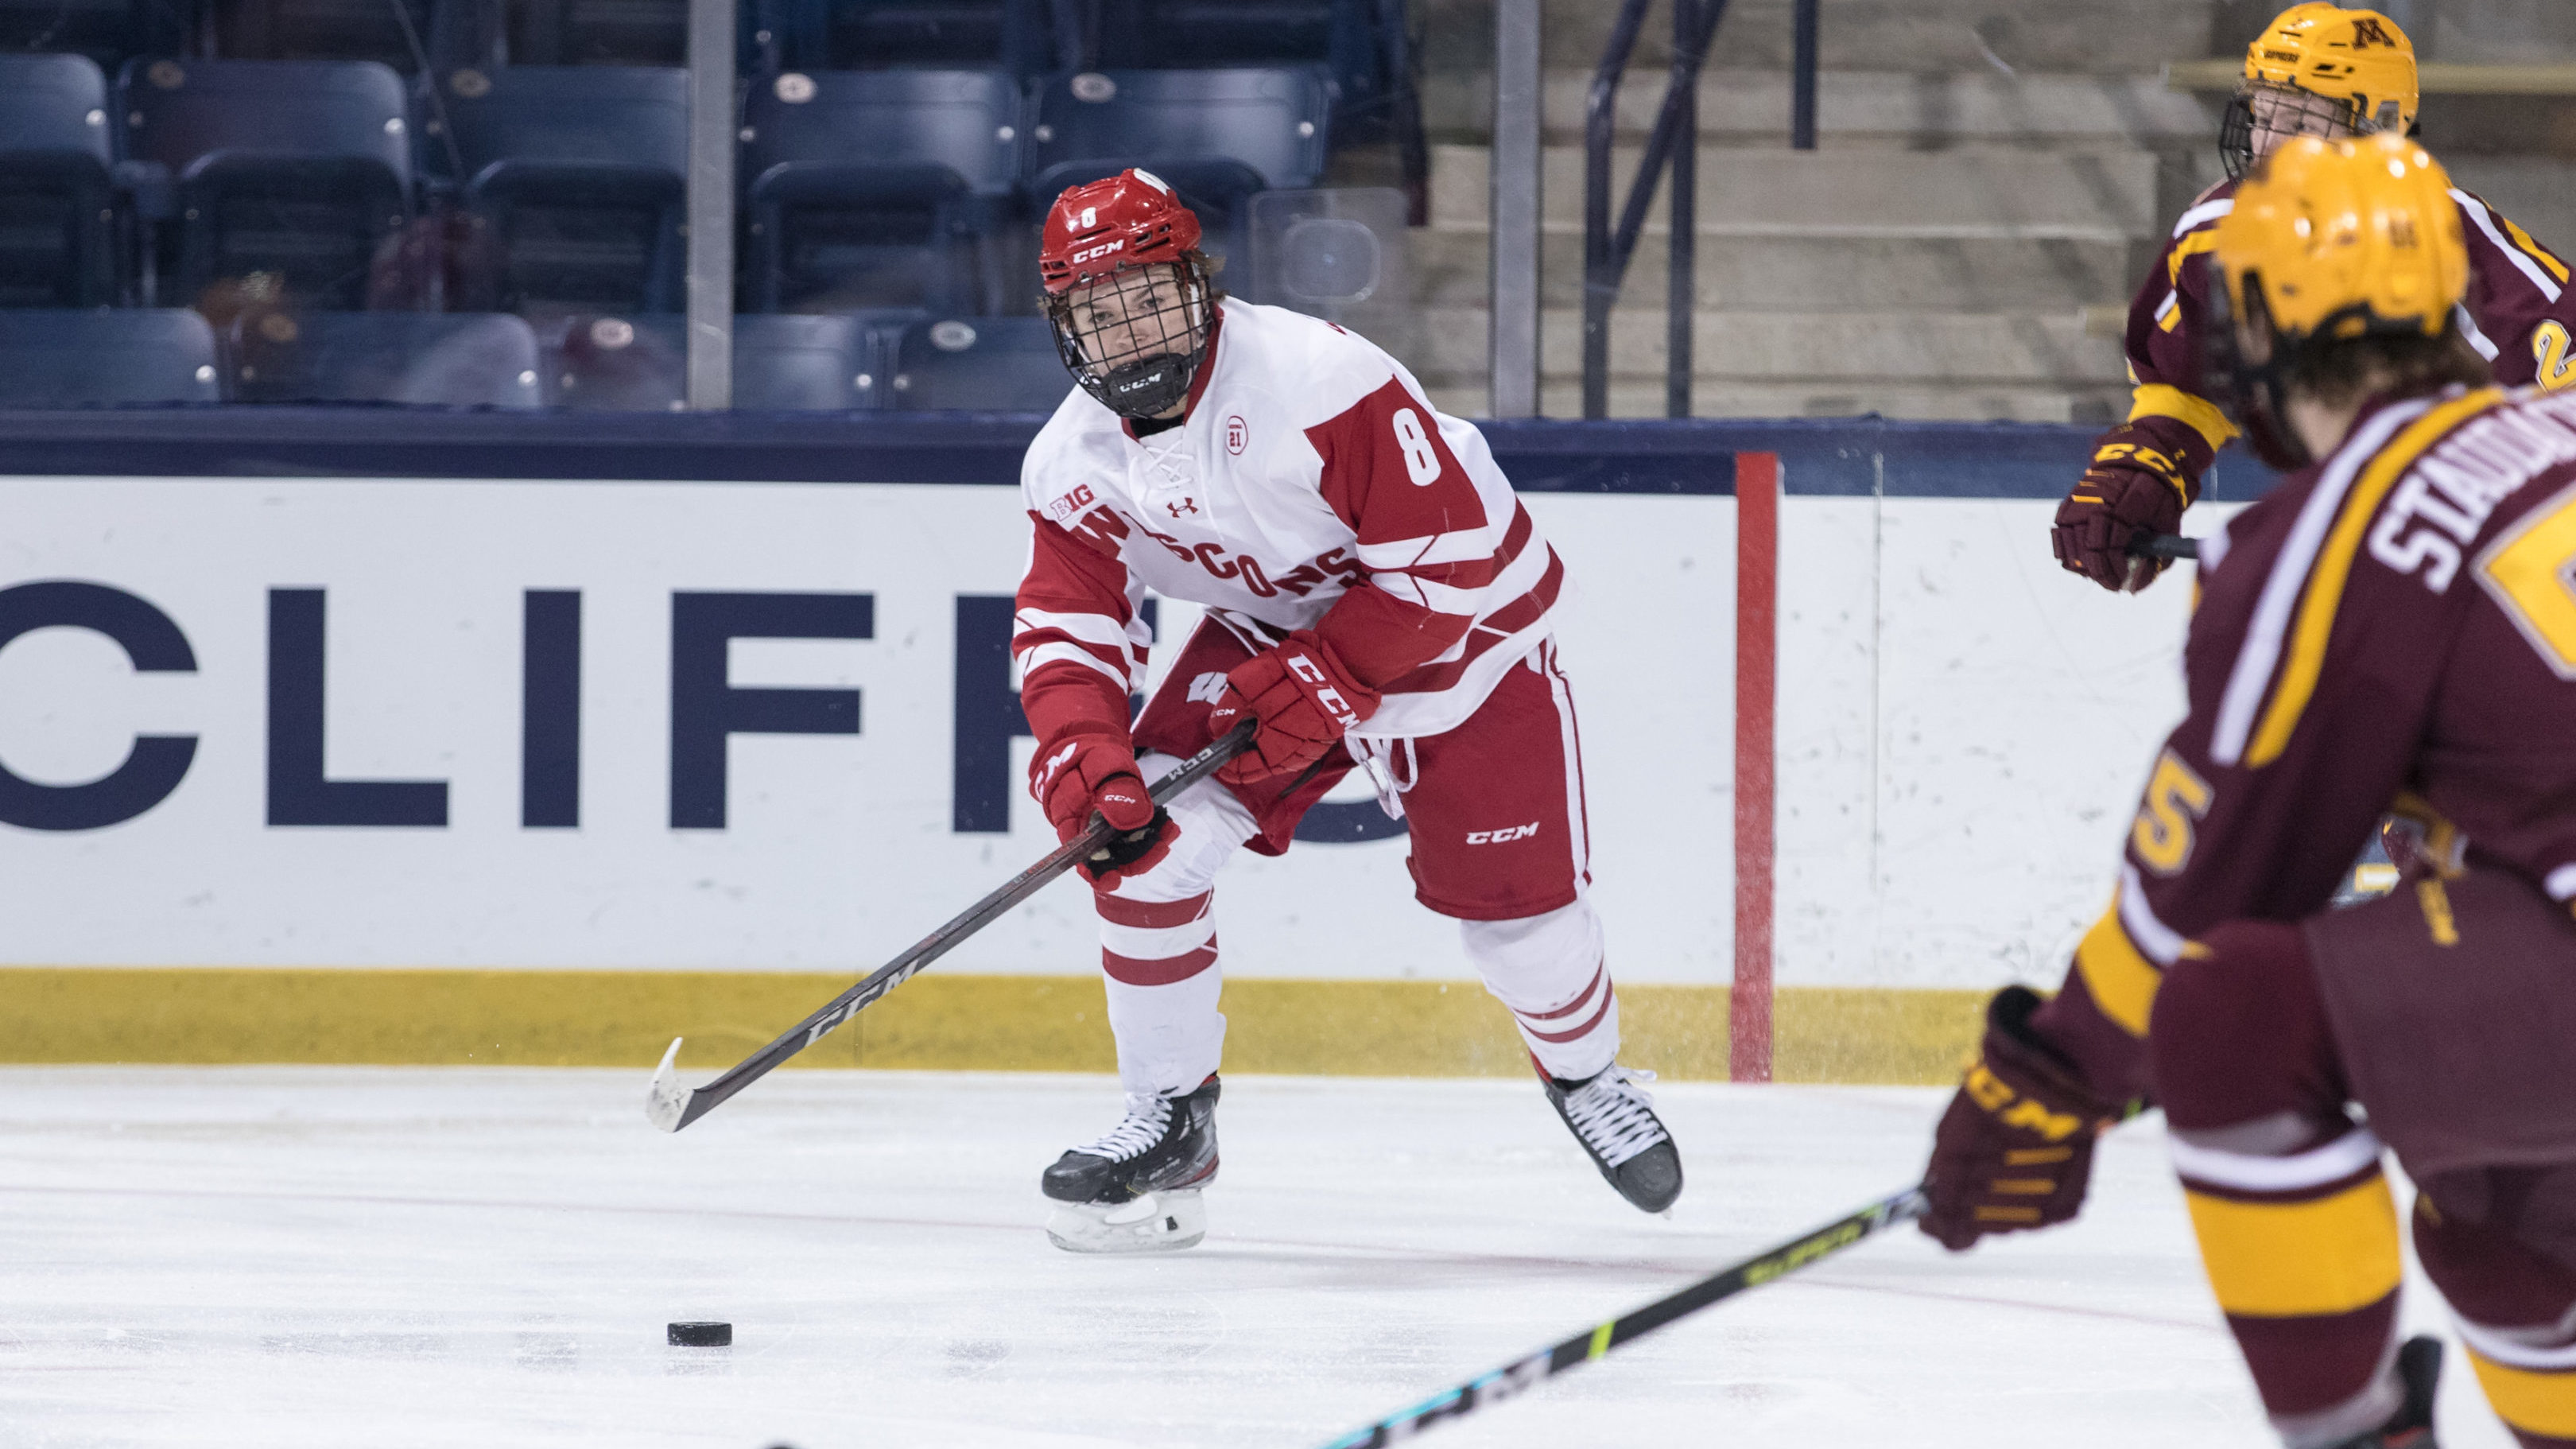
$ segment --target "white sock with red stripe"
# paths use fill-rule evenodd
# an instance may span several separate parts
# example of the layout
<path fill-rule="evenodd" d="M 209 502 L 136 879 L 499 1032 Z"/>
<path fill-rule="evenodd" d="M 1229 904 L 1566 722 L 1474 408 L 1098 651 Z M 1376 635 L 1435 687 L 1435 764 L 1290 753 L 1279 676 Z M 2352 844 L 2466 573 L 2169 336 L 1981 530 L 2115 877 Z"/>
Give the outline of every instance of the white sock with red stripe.
<path fill-rule="evenodd" d="M 1613 984 L 1607 972 L 1600 922 L 1586 899 L 1545 914 L 1511 921 L 1462 921 L 1465 947 L 1489 991 L 1509 1009 L 1533 1057 L 1550 1076 L 1566 1080 L 1590 1079 L 1613 1063 L 1618 1045 L 1618 1012 Z"/>
<path fill-rule="evenodd" d="M 1226 1024 L 1217 1004 L 1221 986 L 1211 885 L 1219 867 L 1254 832 L 1251 817 L 1229 792 L 1201 786 L 1168 807 L 1180 830 L 1169 855 L 1145 875 L 1126 878 L 1115 893 L 1094 893 L 1101 920 L 1102 959 L 1110 1024 L 1116 1040 L 1121 1084 L 1130 1094 L 1161 1095 L 1191 1091 L 1218 1069 Z M 1170 758 L 1150 753 L 1140 761 L 1149 780 L 1176 766 Z"/>

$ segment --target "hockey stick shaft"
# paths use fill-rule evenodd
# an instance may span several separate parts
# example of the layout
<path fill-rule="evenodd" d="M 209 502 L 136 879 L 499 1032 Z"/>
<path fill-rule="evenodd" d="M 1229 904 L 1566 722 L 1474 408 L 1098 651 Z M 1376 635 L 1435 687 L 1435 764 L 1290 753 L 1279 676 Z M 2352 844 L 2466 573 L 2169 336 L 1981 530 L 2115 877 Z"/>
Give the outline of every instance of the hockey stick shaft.
<path fill-rule="evenodd" d="M 656 1072 L 648 1101 L 647 1118 L 665 1131 L 676 1132 L 706 1114 L 855 1015 L 1107 844 L 1114 832 L 1096 813 L 1089 827 L 833 999 L 790 1030 L 709 1083 L 694 1089 L 679 1087 L 674 1063 L 680 1043 L 676 1038 Z M 1159 807 L 1206 778 L 1248 746 L 1258 725 L 1248 720 L 1155 782 L 1148 792 Z"/>
<path fill-rule="evenodd" d="M 1682 1289 L 1454 1387 L 1397 1414 L 1330 1442 L 1324 1449 L 1376 1449 L 1418 1435 L 1442 1420 L 1456 1418 L 1513 1396 L 1714 1303 L 1818 1262 L 1878 1233 L 1921 1217 L 1927 1205 L 1919 1186 L 1881 1200 L 1843 1218 L 1713 1274 Z"/>
<path fill-rule="evenodd" d="M 2130 556 L 2197 561 L 2199 554 L 2199 539 L 2188 536 L 2141 532 L 2132 536 L 2126 551 Z"/>

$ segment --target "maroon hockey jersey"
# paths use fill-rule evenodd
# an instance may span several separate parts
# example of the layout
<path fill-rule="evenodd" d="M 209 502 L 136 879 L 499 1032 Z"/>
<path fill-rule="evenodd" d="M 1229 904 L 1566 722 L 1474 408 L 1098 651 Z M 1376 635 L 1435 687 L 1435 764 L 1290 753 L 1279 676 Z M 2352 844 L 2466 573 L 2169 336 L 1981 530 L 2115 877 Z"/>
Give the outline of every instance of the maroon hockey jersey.
<path fill-rule="evenodd" d="M 2208 305 L 2201 256 L 2213 247 L 2218 221 L 2233 211 L 2235 183 L 2232 179 L 2206 191 L 2184 212 L 2131 304 L 2125 335 L 2128 368 L 2136 390 L 2128 422 L 2104 435 L 2096 448 L 2096 461 L 2117 461 L 2108 450 L 2147 450 L 2141 462 L 2182 489 L 2186 503 L 2198 500 L 2201 478 L 2216 450 L 2236 434 L 2214 403 L 2200 395 Z M 2570 346 L 2576 311 L 2568 266 L 2517 225 L 2470 192 L 2454 188 L 2471 266 L 2468 294 L 2456 317 L 2463 333 L 2492 366 L 2498 383 L 2555 390 L 2576 384 L 2576 346 Z"/>
<path fill-rule="evenodd" d="M 2080 943 L 2066 991 L 2045 1010 L 2043 1027 L 2077 1054 L 2097 1087 L 2118 1095 L 2146 1090 L 2144 1039 L 2161 975 L 2201 934 L 2228 920 L 2296 921 L 2325 910 L 2352 859 L 2389 811 L 2427 821 L 2438 852 L 2522 877 L 2562 904 L 2576 905 L 2576 393 L 2452 389 L 2439 395 L 2373 403 L 2332 456 L 2292 475 L 2202 545 L 2200 597 L 2184 653 L 2190 711 L 2155 761 L 2129 836 L 2112 905 Z"/>

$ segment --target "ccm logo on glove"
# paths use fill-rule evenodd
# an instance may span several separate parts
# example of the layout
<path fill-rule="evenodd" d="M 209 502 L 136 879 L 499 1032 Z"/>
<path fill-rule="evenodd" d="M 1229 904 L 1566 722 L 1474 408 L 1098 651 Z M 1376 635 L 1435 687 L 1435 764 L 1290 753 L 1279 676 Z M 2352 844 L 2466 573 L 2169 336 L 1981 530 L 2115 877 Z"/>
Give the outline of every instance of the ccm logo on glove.
<path fill-rule="evenodd" d="M 1312 658 L 1302 653 L 1289 654 L 1283 651 L 1282 658 L 1290 671 L 1313 688 L 1311 692 L 1315 702 L 1346 730 L 1360 721 L 1343 695 L 1334 687 L 1328 675 Z"/>
<path fill-rule="evenodd" d="M 1212 734 L 1223 736 L 1249 715 L 1259 726 L 1250 747 L 1220 769 L 1218 780 L 1233 786 L 1298 774 L 1321 761 L 1349 729 L 1374 712 L 1380 697 L 1343 667 L 1329 644 L 1309 631 L 1298 631 L 1280 644 L 1251 657 L 1226 675 L 1225 687 L 1209 717 Z"/>

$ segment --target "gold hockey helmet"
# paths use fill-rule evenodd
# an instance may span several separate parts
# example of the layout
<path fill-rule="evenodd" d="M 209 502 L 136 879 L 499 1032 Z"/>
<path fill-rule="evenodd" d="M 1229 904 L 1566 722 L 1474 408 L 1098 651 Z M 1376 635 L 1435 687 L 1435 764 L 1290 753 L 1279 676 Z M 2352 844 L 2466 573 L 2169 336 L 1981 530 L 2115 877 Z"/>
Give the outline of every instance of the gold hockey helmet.
<path fill-rule="evenodd" d="M 2331 138 L 2381 132 L 2411 134 L 2418 107 L 2418 82 L 2413 44 L 2396 23 L 2378 12 L 2305 2 L 2283 12 L 2249 45 L 2239 88 L 2222 122 L 2221 152 L 2230 175 L 2241 178 L 2253 167 L 2259 139 L 2304 134 Z"/>
<path fill-rule="evenodd" d="M 2277 469 L 2292 469 L 2311 460 L 2287 424 L 2290 380 L 2315 348 L 2371 336 L 2441 337 L 2453 324 L 2453 313 L 2466 294 L 2470 267 L 2460 215 L 2445 170 L 2422 147 L 2398 135 L 2374 135 L 2350 139 L 2291 138 L 2273 150 L 2237 191 L 2232 209 L 2215 227 L 2207 265 L 2216 270 L 2209 291 L 2207 395 L 2220 398 L 2258 456 Z M 2242 318 L 2253 347 L 2238 336 Z"/>
<path fill-rule="evenodd" d="M 2394 134 L 2334 141 L 2302 137 L 2283 142 L 2239 188 L 2233 209 L 2218 224 L 2212 250 L 2234 317 L 2264 316 L 2275 336 L 2288 343 L 2312 337 L 2332 342 L 2374 333 L 2440 334 L 2467 290 L 2469 263 L 2460 215 L 2445 169 L 2420 146 Z"/>

